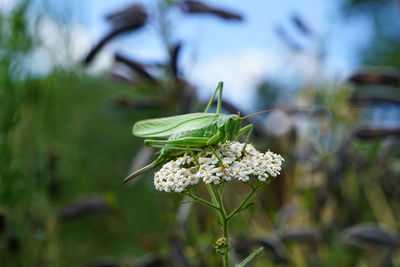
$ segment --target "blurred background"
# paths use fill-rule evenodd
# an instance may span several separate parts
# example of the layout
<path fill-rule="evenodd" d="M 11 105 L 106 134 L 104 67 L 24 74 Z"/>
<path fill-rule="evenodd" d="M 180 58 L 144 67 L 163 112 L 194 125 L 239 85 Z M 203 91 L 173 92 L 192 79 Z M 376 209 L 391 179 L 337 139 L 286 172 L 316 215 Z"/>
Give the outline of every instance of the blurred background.
<path fill-rule="evenodd" d="M 400 2 L 396 0 L 216 1 L 140 0 L 88 1 L 34 0 L 0 0 L 0 266 L 219 266 L 219 260 L 211 245 L 220 234 L 214 214 L 200 205 L 180 204 L 182 195 L 157 192 L 152 185 L 152 172 L 124 185 L 120 182 L 127 174 L 152 160 L 153 151 L 143 146 L 143 140 L 131 135 L 131 127 L 137 120 L 201 111 L 219 81 L 224 81 L 224 112 L 247 114 L 265 109 L 281 107 L 324 106 L 328 109 L 277 111 L 249 118 L 247 122 L 256 125 L 252 140 L 260 150 L 270 149 L 286 158 L 282 174 L 257 195 L 255 206 L 230 224 L 235 258 L 238 262 L 257 246 L 264 246 L 265 252 L 254 261 L 254 266 L 400 266 L 399 246 L 400 208 Z M 225 195 L 227 207 L 233 207 L 249 191 L 245 185 L 230 183 Z M 198 186 L 197 192 L 204 195 L 204 188 Z"/>

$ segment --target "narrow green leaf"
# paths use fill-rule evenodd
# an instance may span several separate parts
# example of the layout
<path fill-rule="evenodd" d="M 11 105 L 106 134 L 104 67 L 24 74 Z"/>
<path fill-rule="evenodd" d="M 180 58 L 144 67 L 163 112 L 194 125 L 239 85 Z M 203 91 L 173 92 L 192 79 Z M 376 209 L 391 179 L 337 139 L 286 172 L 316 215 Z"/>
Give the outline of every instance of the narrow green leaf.
<path fill-rule="evenodd" d="M 246 204 L 241 207 L 237 212 L 238 213 L 239 213 L 247 209 L 256 203 L 254 202 L 250 202 Z"/>
<path fill-rule="evenodd" d="M 201 203 L 201 202 L 194 200 L 186 200 L 184 201 L 180 201 L 180 204 L 197 203 L 195 202 L 200 203 Z"/>
<path fill-rule="evenodd" d="M 263 250 L 263 247 L 261 247 L 257 249 L 247 257 L 240 263 L 234 266 L 237 267 L 243 267 L 247 264 L 257 256 L 260 255 Z"/>

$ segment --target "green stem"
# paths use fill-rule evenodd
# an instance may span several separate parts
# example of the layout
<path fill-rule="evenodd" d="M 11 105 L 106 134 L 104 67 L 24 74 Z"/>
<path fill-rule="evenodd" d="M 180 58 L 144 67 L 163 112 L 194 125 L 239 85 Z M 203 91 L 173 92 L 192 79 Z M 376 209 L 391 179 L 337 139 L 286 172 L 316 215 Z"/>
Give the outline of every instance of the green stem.
<path fill-rule="evenodd" d="M 198 202 L 202 203 L 214 209 L 219 219 L 219 223 L 221 224 L 223 235 L 223 241 L 226 242 L 225 245 L 218 245 L 218 241 L 216 247 L 218 253 L 222 254 L 223 263 L 223 267 L 229 267 L 229 258 L 230 248 L 228 230 L 228 224 L 231 219 L 236 215 L 242 211 L 244 207 L 248 204 L 250 199 L 262 184 L 255 185 L 249 184 L 252 190 L 247 196 L 240 204 L 237 208 L 236 208 L 228 215 L 223 202 L 223 193 L 224 185 L 223 183 L 220 185 L 206 184 L 206 187 L 209 193 L 211 200 L 212 201 L 208 201 L 202 198 L 196 196 L 189 191 L 184 192 L 184 194 L 190 197 L 194 200 Z M 243 266 L 253 259 L 256 256 L 260 254 L 262 249 L 258 249 L 242 262 L 239 266 Z"/>
<path fill-rule="evenodd" d="M 255 186 L 251 186 L 252 188 L 252 190 L 242 203 L 234 210 L 227 216 L 227 221 L 229 221 L 231 219 L 240 212 L 244 205 L 246 205 L 250 199 L 261 185 L 261 184 Z"/>
<path fill-rule="evenodd" d="M 223 237 L 228 243 L 228 247 L 226 251 L 223 255 L 223 267 L 228 267 L 229 263 L 229 253 L 228 224 L 227 213 L 223 203 L 222 194 L 223 196 L 223 184 L 215 190 L 212 184 L 206 184 L 206 187 L 210 195 L 212 203 L 206 200 L 201 198 L 194 195 L 189 191 L 184 192 L 184 194 L 190 197 L 194 200 L 213 208 L 216 212 L 218 217 L 220 218 L 220 222 L 222 226 Z"/>
<path fill-rule="evenodd" d="M 217 187 L 216 194 L 215 194 L 213 189 L 211 186 L 210 189 L 212 191 L 219 208 L 218 212 L 219 212 L 218 216 L 220 217 L 220 222 L 222 226 L 223 237 L 228 243 L 228 247 L 226 251 L 223 255 L 223 267 L 228 267 L 229 263 L 229 245 L 228 230 L 228 226 L 227 213 L 225 209 L 222 197 L 223 193 L 223 185 L 219 186 L 221 187 Z"/>
<path fill-rule="evenodd" d="M 211 185 L 212 184 L 206 184 L 206 187 L 211 197 L 212 201 L 213 204 L 216 205 L 218 204 L 218 202 L 213 189 Z"/>
<path fill-rule="evenodd" d="M 222 225 L 223 230 L 223 234 L 224 238 L 228 241 L 228 245 L 229 247 L 228 230 L 228 221 L 225 219 L 223 222 L 223 227 Z M 228 267 L 229 263 L 229 248 L 226 253 L 223 256 L 223 265 L 224 267 Z"/>
<path fill-rule="evenodd" d="M 243 260 L 242 262 L 237 265 L 234 266 L 238 267 L 242 267 L 246 266 L 249 262 L 262 253 L 263 249 L 263 247 L 260 247 Z"/>
<path fill-rule="evenodd" d="M 194 195 L 190 192 L 185 192 L 184 194 L 199 202 L 204 204 L 210 207 L 218 210 L 219 208 L 208 201 Z"/>
<path fill-rule="evenodd" d="M 223 184 L 218 188 L 217 189 L 217 199 L 219 206 L 221 210 L 222 215 L 225 221 L 227 218 L 227 213 L 225 209 L 222 197 L 223 195 L 223 189 L 224 185 Z"/>

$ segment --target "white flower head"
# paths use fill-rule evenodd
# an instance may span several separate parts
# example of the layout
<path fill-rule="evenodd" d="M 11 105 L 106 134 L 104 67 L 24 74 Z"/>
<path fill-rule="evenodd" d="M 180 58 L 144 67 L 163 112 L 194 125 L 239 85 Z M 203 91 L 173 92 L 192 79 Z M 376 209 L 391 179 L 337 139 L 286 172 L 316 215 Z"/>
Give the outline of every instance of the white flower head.
<path fill-rule="evenodd" d="M 154 180 L 154 185 L 156 189 L 160 191 L 181 193 L 189 187 L 202 181 L 207 184 L 218 184 L 236 179 L 243 182 L 248 182 L 251 178 L 255 178 L 262 182 L 268 181 L 271 177 L 275 177 L 280 174 L 281 166 L 284 160 L 282 156 L 270 151 L 264 153 L 260 152 L 251 144 L 247 144 L 244 151 L 245 144 L 237 142 L 226 142 L 216 147 L 215 152 L 207 148 L 195 155 L 196 158 L 187 153 L 182 156 L 170 161 L 163 165 L 159 171 L 155 173 Z"/>

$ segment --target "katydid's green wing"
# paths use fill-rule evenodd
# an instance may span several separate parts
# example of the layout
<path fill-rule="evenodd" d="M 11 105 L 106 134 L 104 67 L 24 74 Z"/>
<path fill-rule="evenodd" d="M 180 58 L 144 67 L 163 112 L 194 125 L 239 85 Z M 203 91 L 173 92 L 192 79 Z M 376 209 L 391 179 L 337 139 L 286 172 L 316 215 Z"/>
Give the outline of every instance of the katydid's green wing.
<path fill-rule="evenodd" d="M 197 130 L 202 129 L 216 123 L 217 118 L 222 115 L 211 113 L 191 113 L 182 115 L 154 119 L 144 120 L 138 122 L 134 124 L 132 131 L 134 135 L 141 137 L 156 138 L 168 138 L 169 136 L 183 132 Z"/>

